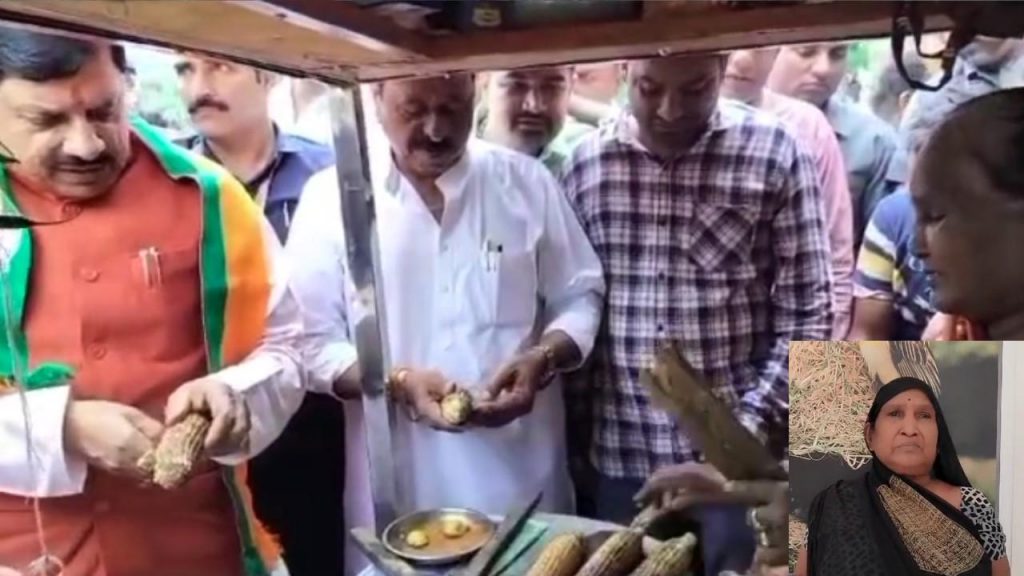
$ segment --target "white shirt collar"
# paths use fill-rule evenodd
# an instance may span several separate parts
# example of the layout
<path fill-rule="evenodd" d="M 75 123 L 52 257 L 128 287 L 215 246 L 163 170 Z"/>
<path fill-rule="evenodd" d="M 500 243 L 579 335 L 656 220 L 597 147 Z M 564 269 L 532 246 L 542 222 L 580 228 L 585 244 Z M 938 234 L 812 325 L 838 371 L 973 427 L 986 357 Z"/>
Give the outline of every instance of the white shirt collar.
<path fill-rule="evenodd" d="M 468 143 L 465 151 L 456 163 L 434 181 L 438 188 L 444 195 L 447 202 L 452 202 L 461 197 L 470 175 L 473 159 L 475 155 L 473 142 Z M 388 162 L 384 179 L 382 190 L 394 196 L 398 196 L 402 188 L 402 183 L 408 181 L 399 170 L 389 147 L 387 158 Z"/>

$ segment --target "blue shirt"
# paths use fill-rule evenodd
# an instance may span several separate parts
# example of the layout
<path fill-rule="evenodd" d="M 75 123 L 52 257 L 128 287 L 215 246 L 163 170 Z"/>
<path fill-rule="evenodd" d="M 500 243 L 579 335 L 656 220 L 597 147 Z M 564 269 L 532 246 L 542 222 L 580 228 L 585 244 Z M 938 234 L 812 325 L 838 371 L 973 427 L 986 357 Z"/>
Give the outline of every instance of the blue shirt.
<path fill-rule="evenodd" d="M 919 340 L 924 329 L 935 312 L 933 305 L 933 286 L 924 262 L 915 255 L 913 248 L 916 220 L 916 215 L 909 191 L 906 187 L 902 187 L 881 200 L 868 225 L 860 251 L 854 277 L 854 294 L 856 298 L 891 301 L 893 309 L 891 340 Z"/>
<path fill-rule="evenodd" d="M 919 92 L 913 97 L 917 99 L 916 105 L 906 113 L 906 117 L 901 121 L 901 128 L 896 152 L 892 159 L 887 176 L 891 190 L 896 190 L 901 186 L 909 183 L 910 175 L 910 144 L 905 133 L 905 127 L 915 123 L 915 116 L 934 113 L 935 109 L 944 105 L 948 102 L 954 102 L 960 105 L 972 99 L 1001 89 L 997 70 L 978 67 L 962 59 L 957 59 L 953 75 L 948 83 L 936 92 Z M 936 82 L 937 75 L 927 81 L 932 84 Z"/>
<path fill-rule="evenodd" d="M 866 225 L 879 201 L 890 192 L 887 181 L 889 165 L 896 148 L 895 133 L 888 124 L 853 102 L 841 96 L 835 96 L 827 102 L 824 111 L 839 141 L 847 173 L 854 218 L 854 248 L 860 245 Z"/>
<path fill-rule="evenodd" d="M 264 212 L 282 243 L 286 241 L 294 212 L 306 183 L 312 175 L 334 164 L 334 151 L 329 147 L 301 136 L 283 133 L 275 127 L 276 145 L 274 157 L 266 168 L 249 182 L 242 182 L 254 196 L 260 186 L 269 180 Z M 200 135 L 193 135 L 180 144 L 215 161 L 219 161 L 208 145 L 207 140 Z"/>

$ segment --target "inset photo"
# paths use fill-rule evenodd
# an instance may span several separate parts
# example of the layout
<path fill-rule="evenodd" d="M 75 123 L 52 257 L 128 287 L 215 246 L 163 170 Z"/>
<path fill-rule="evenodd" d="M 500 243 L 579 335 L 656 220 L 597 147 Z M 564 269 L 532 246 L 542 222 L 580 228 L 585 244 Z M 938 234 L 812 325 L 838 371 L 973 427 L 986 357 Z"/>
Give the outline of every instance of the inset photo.
<path fill-rule="evenodd" d="M 1009 575 L 1008 533 L 1004 532 L 1013 508 L 999 496 L 1013 494 L 1001 484 L 1001 473 L 1011 462 L 1001 462 L 1000 437 L 1008 440 L 1011 422 L 1001 422 L 1000 388 L 1003 344 L 998 342 L 792 342 L 790 349 L 790 511 L 789 540 L 791 569 L 799 576 L 881 576 L 890 574 Z"/>

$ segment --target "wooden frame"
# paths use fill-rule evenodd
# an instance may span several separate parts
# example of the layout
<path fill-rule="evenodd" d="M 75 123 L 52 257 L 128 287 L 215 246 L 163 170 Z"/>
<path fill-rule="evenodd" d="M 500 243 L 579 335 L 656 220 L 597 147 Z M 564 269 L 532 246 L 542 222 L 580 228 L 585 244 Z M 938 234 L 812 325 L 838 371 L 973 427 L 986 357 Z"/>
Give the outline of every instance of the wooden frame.
<path fill-rule="evenodd" d="M 749 9 L 696 0 L 649 0 L 641 20 L 543 27 L 509 31 L 483 31 L 436 36 L 405 29 L 389 19 L 344 0 L 5 0 L 0 6 L 0 19 L 215 54 L 274 70 L 331 81 L 367 81 L 461 70 L 480 70 L 633 58 L 668 53 L 723 50 L 746 47 L 888 35 L 892 25 L 893 2 L 818 1 L 795 4 L 762 2 Z M 942 13 L 943 3 L 929 2 L 926 26 L 930 29 L 948 28 L 952 22 Z"/>

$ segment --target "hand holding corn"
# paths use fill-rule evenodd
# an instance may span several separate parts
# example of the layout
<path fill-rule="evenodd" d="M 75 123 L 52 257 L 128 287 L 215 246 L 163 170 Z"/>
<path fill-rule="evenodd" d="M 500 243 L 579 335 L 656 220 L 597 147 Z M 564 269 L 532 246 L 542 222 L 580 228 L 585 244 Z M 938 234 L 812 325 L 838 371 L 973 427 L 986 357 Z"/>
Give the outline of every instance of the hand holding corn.
<path fill-rule="evenodd" d="M 203 443 L 210 427 L 210 420 L 205 414 L 191 413 L 176 424 L 166 429 L 155 449 L 147 453 L 140 461 L 139 466 L 149 473 L 151 481 L 162 488 L 169 489 L 177 488 L 187 480 L 203 452 Z"/>
<path fill-rule="evenodd" d="M 68 404 L 65 416 L 65 445 L 69 451 L 81 457 L 91 466 L 116 474 L 142 479 L 147 476 L 137 465 L 140 458 L 154 447 L 164 429 L 160 422 L 134 407 L 107 401 L 93 400 L 71 400 Z"/>
<path fill-rule="evenodd" d="M 488 427 L 501 427 L 527 414 L 532 410 L 535 397 L 538 391 L 543 388 L 551 373 L 548 358 L 540 349 L 532 349 L 518 355 L 501 368 L 491 381 L 485 398 L 476 404 L 472 420 L 476 424 Z"/>
<path fill-rule="evenodd" d="M 700 504 L 730 504 L 748 507 L 750 522 L 755 531 L 758 542 L 755 564 L 767 567 L 786 562 L 788 507 L 788 483 L 772 480 L 729 481 L 708 463 L 687 463 L 658 469 L 647 482 L 636 498 L 637 502 L 649 504 L 654 516 L 666 510 L 683 510 Z"/>
<path fill-rule="evenodd" d="M 250 422 L 248 406 L 242 397 L 226 384 L 210 378 L 201 378 L 181 385 L 168 399 L 165 410 L 165 421 L 168 428 L 182 421 L 189 415 L 195 413 L 209 414 L 211 422 L 203 440 L 203 449 L 206 455 L 212 457 L 225 456 L 245 451 L 248 445 Z"/>
<path fill-rule="evenodd" d="M 435 429 L 453 432 L 460 431 L 460 423 L 444 416 L 449 410 L 443 410 L 442 403 L 445 398 L 456 393 L 459 389 L 454 382 L 436 370 L 416 370 L 405 368 L 398 368 L 392 372 L 388 379 L 388 389 L 393 401 L 404 406 L 411 421 L 422 421 Z"/>
<path fill-rule="evenodd" d="M 728 481 L 714 466 L 708 463 L 689 462 L 684 464 L 660 468 L 647 480 L 635 499 L 639 504 L 649 505 L 657 509 L 668 508 L 679 510 L 696 504 L 715 503 L 731 497 L 724 492 Z"/>

